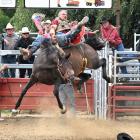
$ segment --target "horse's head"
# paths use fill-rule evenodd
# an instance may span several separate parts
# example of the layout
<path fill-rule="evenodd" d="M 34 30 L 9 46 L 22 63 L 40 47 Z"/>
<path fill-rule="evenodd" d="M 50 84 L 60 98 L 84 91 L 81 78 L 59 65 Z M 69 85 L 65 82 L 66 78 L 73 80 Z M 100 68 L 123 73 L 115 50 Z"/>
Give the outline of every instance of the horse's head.
<path fill-rule="evenodd" d="M 65 57 L 61 58 L 60 59 L 59 66 L 58 64 L 58 69 L 60 73 L 62 78 L 66 81 L 73 80 L 74 78 L 74 71 L 72 67 L 72 64 L 69 60 L 70 54 L 69 54 L 65 55 Z"/>
<path fill-rule="evenodd" d="M 45 63 L 46 68 L 49 67 L 47 68 L 52 68 L 52 69 L 57 67 L 57 68 L 62 79 L 67 81 L 68 80 L 72 80 L 74 77 L 74 71 L 72 67 L 72 65 L 69 60 L 70 54 L 67 55 L 63 54 L 65 55 L 60 54 L 62 53 L 57 46 L 53 44 L 52 40 L 47 39 L 46 38 L 42 44 L 42 52 L 40 57 L 43 58 L 41 57 L 45 56 L 45 59 L 41 59 L 40 61 Z"/>
<path fill-rule="evenodd" d="M 105 41 L 104 41 L 99 37 L 95 36 L 97 35 L 92 35 L 90 36 L 85 36 L 85 43 L 89 45 L 96 50 L 101 50 L 104 46 L 105 48 Z"/>

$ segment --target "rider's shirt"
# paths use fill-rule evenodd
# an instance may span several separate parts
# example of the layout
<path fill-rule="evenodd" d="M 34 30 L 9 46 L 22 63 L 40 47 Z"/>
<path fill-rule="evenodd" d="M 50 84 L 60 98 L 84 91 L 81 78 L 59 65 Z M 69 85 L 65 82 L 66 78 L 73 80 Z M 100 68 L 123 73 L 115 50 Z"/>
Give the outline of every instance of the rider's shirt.
<path fill-rule="evenodd" d="M 71 43 L 77 45 L 75 44 L 79 44 L 82 40 L 84 36 L 85 32 L 85 26 L 83 26 L 80 33 L 78 34 L 77 35 L 71 42 Z"/>

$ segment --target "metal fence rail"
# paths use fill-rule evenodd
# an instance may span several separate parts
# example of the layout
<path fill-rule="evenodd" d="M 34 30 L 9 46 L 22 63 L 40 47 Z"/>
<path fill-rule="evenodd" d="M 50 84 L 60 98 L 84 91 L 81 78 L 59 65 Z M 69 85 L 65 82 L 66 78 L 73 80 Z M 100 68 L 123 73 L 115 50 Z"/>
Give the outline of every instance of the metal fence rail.
<path fill-rule="evenodd" d="M 108 86 L 107 82 L 102 78 L 102 68 L 98 68 L 100 69 L 94 70 L 94 91 L 95 99 L 94 97 L 95 101 L 94 100 L 95 104 L 95 114 L 96 118 L 102 119 L 106 119 L 107 115 L 107 100 Z M 98 52 L 101 58 L 106 58 L 107 62 L 107 71 L 108 73 L 106 74 L 110 75 L 110 71 L 111 67 L 110 62 L 111 58 L 110 60 L 110 54 L 112 54 L 112 53 L 109 48 L 109 44 L 107 42 L 106 45 L 104 49 L 102 51 Z"/>
<path fill-rule="evenodd" d="M 117 79 L 119 78 L 123 78 L 127 77 L 131 79 L 128 81 L 135 81 L 139 82 L 140 78 L 140 64 L 138 60 L 139 58 L 140 60 L 140 52 L 134 51 L 115 51 L 115 53 L 113 57 L 114 61 L 113 62 L 113 66 L 112 64 L 113 69 L 112 76 L 114 80 L 113 81 L 114 85 L 115 84 L 119 82 Z M 119 68 L 123 66 L 126 66 L 128 73 L 129 74 L 124 74 L 120 73 L 120 69 L 118 72 L 117 68 L 119 67 Z M 122 62 L 117 62 L 121 59 L 126 59 L 127 57 L 128 61 Z M 135 56 L 132 56 L 133 55 Z M 119 57 L 120 56 L 122 57 Z"/>
<path fill-rule="evenodd" d="M 138 34 L 134 33 L 134 51 L 136 51 L 136 48 L 140 38 L 140 34 Z"/>

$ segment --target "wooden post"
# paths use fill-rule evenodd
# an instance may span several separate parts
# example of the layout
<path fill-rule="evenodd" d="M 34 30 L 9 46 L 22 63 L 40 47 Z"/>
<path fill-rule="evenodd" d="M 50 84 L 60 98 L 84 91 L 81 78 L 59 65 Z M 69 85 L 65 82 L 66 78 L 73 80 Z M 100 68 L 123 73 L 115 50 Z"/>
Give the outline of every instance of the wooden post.
<path fill-rule="evenodd" d="M 120 4 L 120 0 L 116 0 L 116 8 L 115 6 L 116 10 L 115 8 L 116 18 L 116 25 L 118 28 L 118 33 L 119 31 L 120 27 L 119 29 L 120 25 L 120 12 L 121 8 Z"/>

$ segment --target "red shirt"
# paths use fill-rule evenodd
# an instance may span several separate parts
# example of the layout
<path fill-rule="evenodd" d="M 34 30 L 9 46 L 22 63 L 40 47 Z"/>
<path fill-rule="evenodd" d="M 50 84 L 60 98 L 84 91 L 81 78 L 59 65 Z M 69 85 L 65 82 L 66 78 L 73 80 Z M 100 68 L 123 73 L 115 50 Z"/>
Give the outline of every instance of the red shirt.
<path fill-rule="evenodd" d="M 59 25 L 60 21 L 60 19 L 58 17 L 56 18 L 54 20 L 53 19 L 51 24 L 54 25 Z"/>
<path fill-rule="evenodd" d="M 79 44 L 84 36 L 85 32 L 85 26 L 82 26 L 81 32 L 78 34 L 77 35 L 71 42 L 73 44 Z"/>
<path fill-rule="evenodd" d="M 121 39 L 117 30 L 117 28 L 112 25 L 110 25 L 106 28 L 105 29 L 102 25 L 101 28 L 101 30 L 102 38 L 107 40 L 107 42 L 108 40 L 110 44 L 116 46 L 117 46 L 122 43 L 122 39 Z"/>

